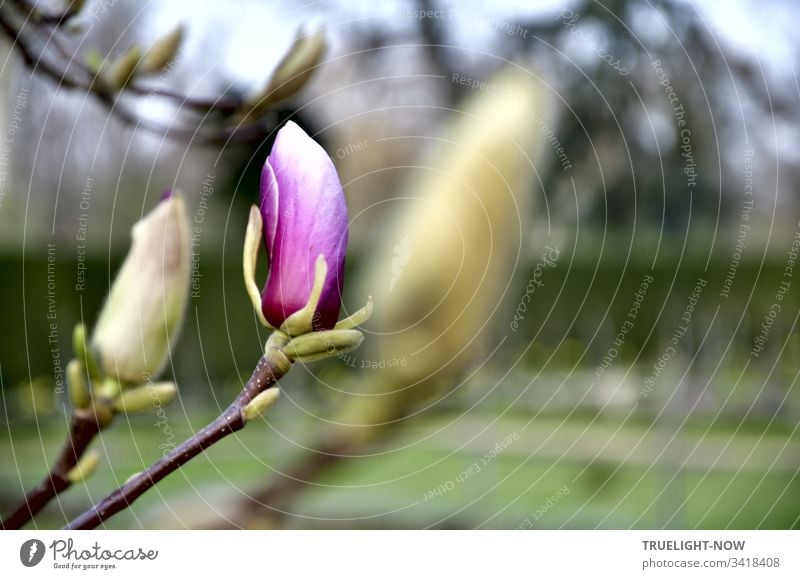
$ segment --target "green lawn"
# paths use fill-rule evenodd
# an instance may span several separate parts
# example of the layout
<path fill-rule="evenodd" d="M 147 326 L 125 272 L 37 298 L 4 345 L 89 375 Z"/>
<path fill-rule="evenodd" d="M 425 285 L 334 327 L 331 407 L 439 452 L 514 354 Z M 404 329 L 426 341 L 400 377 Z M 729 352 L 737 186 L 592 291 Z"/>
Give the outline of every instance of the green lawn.
<path fill-rule="evenodd" d="M 687 528 L 797 528 L 800 514 L 800 481 L 797 476 L 800 440 L 783 432 L 715 426 L 711 431 L 696 423 L 676 434 L 669 427 L 623 422 L 621 418 L 564 417 L 548 415 L 530 423 L 527 416 L 445 413 L 409 426 L 385 448 L 373 449 L 373 456 L 345 460 L 286 508 L 292 515 L 284 523 L 291 527 L 375 527 L 596 528 Z M 275 432 L 302 440 L 303 424 L 284 418 L 282 422 L 254 424 L 214 447 L 150 491 L 132 509 L 110 520 L 110 528 L 202 526 L 215 523 L 238 498 L 299 457 L 298 450 Z M 36 520 L 41 527 L 55 527 L 74 514 L 159 456 L 165 437 L 150 416 L 140 416 L 130 422 L 121 419 L 94 444 L 104 456 L 102 469 L 86 484 L 71 489 Z M 4 505 L 21 490 L 14 456 L 25 487 L 32 485 L 43 471 L 45 456 L 52 457 L 64 433 L 59 423 L 49 419 L 38 429 L 31 424 L 14 426 L 13 448 L 7 433 L 0 441 L 0 458 L 5 466 L 0 474 Z M 187 437 L 191 430 L 180 409 L 171 408 L 169 414 L 176 441 Z M 498 451 L 495 445 L 504 440 L 508 443 Z"/>

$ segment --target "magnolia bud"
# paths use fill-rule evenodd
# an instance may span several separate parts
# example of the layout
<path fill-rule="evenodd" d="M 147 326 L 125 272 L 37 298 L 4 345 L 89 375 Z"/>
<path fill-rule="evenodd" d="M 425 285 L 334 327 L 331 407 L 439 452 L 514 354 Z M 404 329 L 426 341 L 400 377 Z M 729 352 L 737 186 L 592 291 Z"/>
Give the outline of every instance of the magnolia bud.
<path fill-rule="evenodd" d="M 82 457 L 76 465 L 67 473 L 66 477 L 70 483 L 75 484 L 85 481 L 96 471 L 100 461 L 100 455 L 95 451 L 89 451 Z"/>
<path fill-rule="evenodd" d="M 177 396 L 177 386 L 171 382 L 162 382 L 154 384 L 150 384 L 126 390 L 113 400 L 112 407 L 116 413 L 129 413 L 142 411 L 157 405 L 161 406 L 171 403 Z"/>
<path fill-rule="evenodd" d="M 335 327 L 340 309 L 349 222 L 344 192 L 333 162 L 325 150 L 291 120 L 280 129 L 262 171 L 260 202 L 261 219 L 251 211 L 244 253 L 245 279 L 251 299 L 270 325 L 292 335 Z M 255 261 L 258 244 L 255 239 L 261 231 L 271 265 L 260 298 L 255 290 Z"/>
<path fill-rule="evenodd" d="M 72 359 L 68 364 L 66 370 L 66 374 L 69 387 L 71 402 L 75 408 L 87 408 L 90 403 L 90 398 L 89 393 L 84 375 L 84 368 L 82 363 L 76 359 Z"/>
<path fill-rule="evenodd" d="M 528 121 L 538 105 L 539 86 L 527 75 L 510 68 L 491 80 L 497 91 L 475 91 L 463 105 L 464 112 L 419 165 L 432 170 L 419 171 L 399 198 L 413 200 L 398 214 L 396 222 L 383 229 L 383 244 L 372 253 L 373 261 L 365 265 L 362 290 L 375 294 L 377 326 L 382 333 L 370 342 L 374 359 L 407 358 L 414 362 L 394 370 L 414 374 L 397 379 L 414 384 L 431 377 L 444 380 L 444 373 L 456 372 L 473 362 L 475 353 L 491 336 L 489 329 L 506 322 L 507 310 L 498 307 L 500 300 L 507 295 L 516 260 L 525 246 L 525 222 L 534 171 L 532 161 L 540 135 L 530 129 Z M 415 251 L 398 250 L 398 241 L 412 238 Z M 380 384 L 406 392 L 413 390 L 391 385 L 384 379 Z"/>
<path fill-rule="evenodd" d="M 369 320 L 372 314 L 374 304 L 373 297 L 370 295 L 365 306 L 346 318 L 339 321 L 333 328 L 337 330 L 344 330 L 356 328 Z"/>
<path fill-rule="evenodd" d="M 95 75 L 98 75 L 105 61 L 104 57 L 96 48 L 89 48 L 84 58 L 84 63 L 89 70 Z"/>
<path fill-rule="evenodd" d="M 102 371 L 125 385 L 141 383 L 158 374 L 167 362 L 171 345 L 179 330 L 188 297 L 190 277 L 190 239 L 184 201 L 176 194 L 163 200 L 152 212 L 133 227 L 131 248 L 116 278 L 98 320 L 92 339 L 92 346 L 97 355 Z"/>
<path fill-rule="evenodd" d="M 108 72 L 104 75 L 104 79 L 109 88 L 116 90 L 124 89 L 131 81 L 134 77 L 142 55 L 142 51 L 136 44 L 129 48 L 127 52 L 111 63 Z"/>
<path fill-rule="evenodd" d="M 122 390 L 122 386 L 120 382 L 117 378 L 110 376 L 104 376 L 96 381 L 93 389 L 95 393 L 100 399 L 105 401 L 114 399 L 119 395 Z"/>
<path fill-rule="evenodd" d="M 184 32 L 184 27 L 179 25 L 169 33 L 158 39 L 145 53 L 137 70 L 144 74 L 150 74 L 159 72 L 164 69 L 177 54 L 183 40 Z"/>
<path fill-rule="evenodd" d="M 324 31 L 320 29 L 308 34 L 299 33 L 293 44 L 278 66 L 270 81 L 266 98 L 273 104 L 290 97 L 304 87 L 323 55 L 326 47 Z"/>
<path fill-rule="evenodd" d="M 539 86 L 527 75 L 508 69 L 490 81 L 497 91 L 476 91 L 463 103 L 463 113 L 428 154 L 416 164 L 433 170 L 421 171 L 397 197 L 412 200 L 393 223 L 381 229 L 383 243 L 372 250 L 372 261 L 366 263 L 359 293 L 374 293 L 376 305 L 374 325 L 378 330 L 371 337 L 367 357 L 373 360 L 404 360 L 383 372 L 379 380 L 369 375 L 359 390 L 371 396 L 355 396 L 340 406 L 341 413 L 334 420 L 340 424 L 359 425 L 353 429 L 338 428 L 361 443 L 400 418 L 409 416 L 418 404 L 436 397 L 455 382 L 453 378 L 480 359 L 478 352 L 492 341 L 494 327 L 508 323 L 514 309 L 499 307 L 509 288 L 517 257 L 524 250 L 534 160 L 544 137 L 530 129 L 530 117 L 541 107 Z M 411 238 L 415 251 L 401 245 Z"/>
<path fill-rule="evenodd" d="M 331 357 L 354 350 L 359 347 L 365 336 L 358 330 L 351 329 L 337 330 L 331 330 L 307 333 L 294 338 L 283 347 L 283 351 L 290 360 L 307 362 Z"/>
<path fill-rule="evenodd" d="M 85 366 L 88 372 L 90 377 L 94 378 L 100 375 L 97 363 L 87 343 L 86 328 L 84 324 L 80 323 L 75 326 L 72 338 L 73 350 L 75 358 Z"/>
<path fill-rule="evenodd" d="M 277 386 L 273 386 L 255 396 L 242 410 L 242 417 L 246 423 L 260 416 L 276 403 L 281 392 Z"/>
<path fill-rule="evenodd" d="M 249 100 L 251 107 L 247 112 L 249 117 L 258 117 L 275 104 L 292 96 L 304 87 L 318 65 L 326 49 L 325 34 L 321 29 L 308 34 L 299 33 L 286 55 L 282 59 L 265 87 Z"/>

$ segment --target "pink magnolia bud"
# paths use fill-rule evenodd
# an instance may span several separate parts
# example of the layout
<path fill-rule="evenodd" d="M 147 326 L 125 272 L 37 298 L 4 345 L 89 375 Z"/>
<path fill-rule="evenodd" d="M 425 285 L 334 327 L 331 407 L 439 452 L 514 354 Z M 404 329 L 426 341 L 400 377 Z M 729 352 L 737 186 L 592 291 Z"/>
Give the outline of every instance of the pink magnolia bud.
<path fill-rule="evenodd" d="M 260 210 L 263 222 L 263 234 L 270 265 L 268 278 L 261 295 L 261 310 L 267 322 L 277 329 L 291 315 L 305 307 L 312 293 L 318 256 L 324 257 L 327 267 L 325 279 L 312 323 L 312 330 L 332 329 L 336 323 L 340 309 L 346 246 L 348 239 L 348 215 L 343 189 L 332 161 L 325 151 L 295 123 L 289 121 L 279 132 L 262 172 Z"/>

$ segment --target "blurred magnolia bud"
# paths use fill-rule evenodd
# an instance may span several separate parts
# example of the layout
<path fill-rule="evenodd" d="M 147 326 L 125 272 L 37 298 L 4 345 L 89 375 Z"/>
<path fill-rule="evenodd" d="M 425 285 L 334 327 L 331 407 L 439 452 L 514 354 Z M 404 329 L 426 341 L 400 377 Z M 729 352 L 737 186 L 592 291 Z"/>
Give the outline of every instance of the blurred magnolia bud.
<path fill-rule="evenodd" d="M 107 375 L 96 380 L 93 384 L 93 392 L 98 395 L 101 400 L 106 401 L 115 399 L 119 395 L 122 390 L 122 385 L 116 377 Z"/>
<path fill-rule="evenodd" d="M 179 330 L 188 297 L 190 277 L 190 239 L 185 204 L 177 193 L 162 200 L 156 208 L 133 227 L 131 248 L 116 278 L 100 315 L 92 337 L 92 346 L 104 374 L 128 385 L 140 383 L 158 374 L 167 362 L 171 346 Z"/>
<path fill-rule="evenodd" d="M 177 386 L 171 382 L 160 382 L 153 384 L 149 384 L 125 390 L 120 393 L 112 402 L 112 407 L 115 412 L 122 413 L 129 413 L 138 412 L 158 406 L 169 405 L 177 396 Z"/>
<path fill-rule="evenodd" d="M 158 39 L 144 54 L 137 70 L 143 74 L 150 74 L 160 72 L 174 59 L 178 52 L 182 43 L 184 35 L 184 29 L 183 25 L 178 25 L 175 29 Z"/>
<path fill-rule="evenodd" d="M 105 61 L 105 59 L 101 53 L 95 48 L 89 48 L 84 57 L 84 63 L 89 70 L 97 77 Z"/>
<path fill-rule="evenodd" d="M 89 478 L 96 471 L 100 461 L 100 454 L 96 451 L 92 450 L 84 454 L 75 466 L 67 473 L 66 477 L 72 485 L 83 482 Z"/>
<path fill-rule="evenodd" d="M 103 79 L 109 88 L 115 90 L 119 90 L 125 88 L 133 79 L 142 56 L 142 52 L 139 46 L 133 44 L 126 52 L 111 63 L 108 71 L 104 74 Z"/>
<path fill-rule="evenodd" d="M 378 381 L 371 377 L 364 391 L 383 396 L 356 396 L 346 405 L 341 422 L 353 424 L 379 424 L 404 417 L 420 402 L 436 394 L 468 366 L 480 362 L 478 354 L 497 327 L 511 319 L 509 310 L 501 308 L 522 249 L 534 174 L 531 158 L 538 134 L 530 119 L 536 107 L 536 86 L 528 75 L 508 70 L 490 81 L 495 91 L 477 91 L 464 103 L 462 112 L 429 156 L 416 163 L 423 168 L 397 197 L 409 200 L 395 222 L 381 233 L 384 246 L 376 248 L 360 282 L 360 293 L 372 293 L 376 304 L 367 356 L 373 360 L 405 360 L 384 371 Z"/>
<path fill-rule="evenodd" d="M 279 102 L 291 97 L 301 90 L 308 81 L 318 65 L 326 49 L 325 32 L 321 28 L 309 33 L 299 32 L 290 48 L 279 64 L 264 88 L 255 95 L 249 99 L 250 107 L 247 113 L 247 117 L 256 118 L 262 116 L 265 112 Z"/>

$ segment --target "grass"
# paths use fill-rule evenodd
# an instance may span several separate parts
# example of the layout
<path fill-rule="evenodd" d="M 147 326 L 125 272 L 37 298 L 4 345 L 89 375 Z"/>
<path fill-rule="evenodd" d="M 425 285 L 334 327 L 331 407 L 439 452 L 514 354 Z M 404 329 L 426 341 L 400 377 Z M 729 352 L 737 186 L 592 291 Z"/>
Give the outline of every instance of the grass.
<path fill-rule="evenodd" d="M 538 528 L 797 528 L 800 511 L 800 481 L 797 476 L 800 440 L 770 431 L 688 428 L 674 436 L 669 426 L 627 423 L 622 429 L 614 418 L 541 416 L 531 424 L 526 416 L 508 414 L 499 419 L 483 414 L 443 413 L 408 427 L 385 448 L 375 449 L 373 455 L 345 460 L 287 507 L 289 527 L 338 528 L 456 527 L 515 528 L 522 526 Z M 214 525 L 234 503 L 300 456 L 290 440 L 302 440 L 304 425 L 287 417 L 280 422 L 254 424 L 214 447 L 159 484 L 128 510 L 109 521 L 109 528 L 154 527 L 180 528 Z M 119 420 L 94 446 L 103 454 L 103 466 L 87 483 L 71 489 L 37 518 L 37 527 L 55 528 L 161 455 L 166 436 L 150 416 L 139 416 L 129 422 Z M 13 425 L 13 442 L 7 434 L 0 441 L 0 458 L 5 466 L 0 475 L 4 511 L 21 491 L 19 476 L 25 488 L 34 484 L 61 443 L 63 424 L 47 420 L 39 425 Z M 170 409 L 170 424 L 177 442 L 186 438 L 202 421 L 189 422 L 182 412 Z M 514 438 L 497 452 L 496 444 Z"/>

